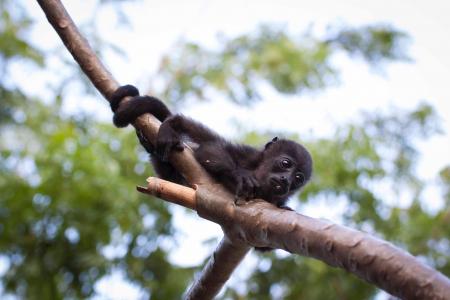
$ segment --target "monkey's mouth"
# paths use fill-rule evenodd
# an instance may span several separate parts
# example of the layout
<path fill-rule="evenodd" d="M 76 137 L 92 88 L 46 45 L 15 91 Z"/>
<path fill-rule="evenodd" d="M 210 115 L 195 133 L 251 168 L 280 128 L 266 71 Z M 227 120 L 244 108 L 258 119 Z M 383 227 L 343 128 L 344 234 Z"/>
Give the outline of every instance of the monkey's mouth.
<path fill-rule="evenodd" d="M 283 195 L 287 193 L 288 192 L 288 188 L 287 185 L 282 183 L 282 182 L 275 178 L 271 178 L 270 181 L 270 183 L 273 194 L 278 195 Z"/>

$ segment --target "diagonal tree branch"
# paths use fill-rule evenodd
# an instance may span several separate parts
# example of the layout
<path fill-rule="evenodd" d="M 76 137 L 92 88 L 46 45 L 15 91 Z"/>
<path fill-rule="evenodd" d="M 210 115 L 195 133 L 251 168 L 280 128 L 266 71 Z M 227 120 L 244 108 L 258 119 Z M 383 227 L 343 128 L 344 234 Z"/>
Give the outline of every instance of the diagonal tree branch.
<path fill-rule="evenodd" d="M 249 250 L 249 246 L 241 241 L 233 243 L 226 235 L 222 240 L 210 259 L 203 269 L 201 273 L 186 293 L 185 298 L 190 300 L 201 299 L 212 299 L 220 290 L 223 285 L 229 278 L 234 269 L 236 268 Z M 138 191 L 158 197 L 170 202 L 195 210 L 197 209 L 197 204 L 196 193 L 193 189 L 164 180 L 153 177 L 147 178 L 148 188 L 137 186 Z M 226 264 L 220 263 L 227 260 Z M 199 188 L 196 184 L 195 189 Z M 231 251 L 232 255 L 229 254 Z"/>
<path fill-rule="evenodd" d="M 233 242 L 225 235 L 203 269 L 187 292 L 184 299 L 188 300 L 211 299 L 218 294 L 223 285 L 227 281 L 234 270 L 240 263 L 250 249 L 247 244 Z M 222 261 L 227 261 L 226 264 L 220 262 Z"/>
<path fill-rule="evenodd" d="M 155 178 L 149 178 L 149 185 L 145 192 L 157 195 L 163 199 L 169 194 L 172 202 L 177 201 L 184 206 L 193 202 L 199 215 L 221 225 L 229 238 L 233 239 L 233 244 L 245 243 L 253 246 L 277 248 L 293 253 L 318 259 L 332 266 L 342 268 L 398 297 L 402 299 L 449 299 L 450 293 L 450 281 L 446 276 L 424 264 L 408 253 L 385 241 L 373 237 L 368 234 L 329 222 L 308 217 L 295 212 L 276 208 L 272 205 L 264 201 L 254 201 L 238 206 L 229 201 L 229 195 L 223 194 L 212 185 L 199 186 L 195 192 L 191 190 L 174 200 L 175 194 L 168 191 L 176 190 L 179 185 Z"/>
<path fill-rule="evenodd" d="M 80 66 L 83 71 L 92 82 L 100 93 L 109 101 L 111 94 L 120 86 L 117 82 L 100 61 L 86 40 L 81 34 L 62 4 L 60 0 L 37 0 L 48 20 L 60 37 L 66 47 Z M 198 164 L 193 156 L 191 151 L 184 151 L 179 153 L 174 153 L 171 161 L 174 165 L 186 178 L 191 184 L 206 183 L 211 183 L 212 180 L 203 168 Z M 160 122 L 150 114 L 144 114 L 137 119 L 133 124 L 136 129 L 142 132 L 149 141 L 154 141 L 159 128 Z"/>
<path fill-rule="evenodd" d="M 117 82 L 101 63 L 86 40 L 81 34 L 62 4 L 60 0 L 37 0 L 48 20 L 62 40 L 67 48 L 84 72 L 103 96 L 109 101 L 111 95 L 119 86 Z M 191 288 L 190 299 L 208 299 L 214 297 L 229 277 L 234 269 L 247 253 L 250 248 L 244 244 L 232 245 L 225 236 L 222 241 L 218 246 L 202 274 L 195 282 Z M 192 151 L 186 150 L 182 152 L 175 153 L 170 157 L 170 161 L 174 166 L 186 179 L 191 185 L 198 184 L 213 184 L 211 177 L 206 172 L 197 162 L 193 156 Z M 153 142 L 156 138 L 160 123 L 156 118 L 149 114 L 144 114 L 137 119 L 132 125 L 143 134 L 147 140 Z"/>
<path fill-rule="evenodd" d="M 214 185 L 211 179 L 195 160 L 190 150 L 174 154 L 171 158 L 171 162 L 186 178 L 191 185 L 198 184 L 196 193 L 184 187 L 173 189 L 175 184 L 162 181 L 138 190 L 157 194 L 162 197 L 169 195 L 172 201 L 196 209 L 200 216 L 220 224 L 226 233 L 226 237 L 221 242 L 201 274 L 187 293 L 186 299 L 209 299 L 213 298 L 248 251 L 249 245 L 284 249 L 290 252 L 319 259 L 331 265 L 343 268 L 399 297 L 409 299 L 447 299 L 450 294 L 450 280 L 442 274 L 419 262 L 416 258 L 384 241 L 373 238 L 366 234 L 341 226 L 303 216 L 294 212 L 278 209 L 263 201 L 256 201 L 239 206 L 234 205 L 233 197 L 219 185 Z M 80 34 L 59 0 L 37 0 L 46 14 L 49 21 L 53 26 L 74 58 L 101 93 L 108 99 L 118 85 L 111 75 L 102 65 L 86 41 Z M 141 131 L 148 140 L 154 141 L 160 124 L 152 115 L 147 114 L 142 116 L 133 124 L 137 130 Z"/>

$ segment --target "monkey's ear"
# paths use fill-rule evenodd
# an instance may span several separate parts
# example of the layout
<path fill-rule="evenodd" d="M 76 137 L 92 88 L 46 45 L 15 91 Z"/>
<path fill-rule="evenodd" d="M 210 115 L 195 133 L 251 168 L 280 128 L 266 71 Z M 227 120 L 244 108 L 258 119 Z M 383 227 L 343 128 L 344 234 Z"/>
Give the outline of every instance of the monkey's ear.
<path fill-rule="evenodd" d="M 268 149 L 269 147 L 277 141 L 278 141 L 278 137 L 274 137 L 272 140 L 265 145 L 264 150 Z"/>

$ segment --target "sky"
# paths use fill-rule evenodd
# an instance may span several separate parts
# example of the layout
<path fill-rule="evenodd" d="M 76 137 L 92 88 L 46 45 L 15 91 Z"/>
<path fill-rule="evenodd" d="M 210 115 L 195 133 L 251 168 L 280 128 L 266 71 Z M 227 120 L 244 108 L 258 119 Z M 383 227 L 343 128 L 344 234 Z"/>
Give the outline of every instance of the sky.
<path fill-rule="evenodd" d="M 182 1 L 168 0 L 163 3 L 156 1 L 139 1 L 123 6 L 124 11 L 131 19 L 131 25 L 116 26 L 112 9 L 104 9 L 98 17 L 103 38 L 121 46 L 128 57 L 110 54 L 106 56 L 105 63 L 120 83 L 134 83 L 142 90 L 148 89 L 148 78 L 157 71 L 161 57 L 170 51 L 176 42 L 182 38 L 209 47 L 216 47 L 218 32 L 230 37 L 253 31 L 260 24 L 273 24 L 285 26 L 290 32 L 299 33 L 312 24 L 319 31 L 329 24 L 343 23 L 355 26 L 376 23 L 391 24 L 411 35 L 410 55 L 413 63 L 395 63 L 384 66 L 381 72 L 368 68 L 364 63 L 352 60 L 344 56 L 338 56 L 334 63 L 342 72 L 341 83 L 313 95 L 307 94 L 287 99 L 270 89 L 266 90 L 261 103 L 252 107 L 240 107 L 222 100 L 214 101 L 214 110 L 224 112 L 219 115 L 211 113 L 209 103 L 184 108 L 183 112 L 205 123 L 217 131 L 231 137 L 236 133 L 235 121 L 249 129 L 272 129 L 316 136 L 332 134 L 337 124 L 357 120 L 361 110 L 370 111 L 385 110 L 391 106 L 412 110 L 421 102 L 425 100 L 433 105 L 442 117 L 446 133 L 450 132 L 450 93 L 448 89 L 450 70 L 450 39 L 446 38 L 450 22 L 446 14 L 450 9 L 450 1 L 330 1 L 326 0 L 310 1 L 199 1 Z M 62 42 L 49 27 L 36 3 L 32 2 L 28 4 L 38 22 L 34 35 L 36 44 L 52 49 Z M 448 136 L 435 142 L 439 147 L 434 144 L 424 145 L 429 157 L 441 159 L 425 160 L 424 172 L 425 176 L 432 176 L 447 156 Z M 99 118 L 109 121 L 112 116 L 104 101 L 94 101 L 89 98 L 79 100 L 74 92 L 73 101 L 68 100 L 68 111 L 80 109 L 98 114 Z M 89 11 L 94 11 L 95 1 L 66 1 L 66 7 L 77 24 L 90 17 Z M 37 94 L 46 93 L 38 79 L 26 83 L 30 92 Z M 18 70 L 18 76 L 24 76 L 28 70 Z"/>
<path fill-rule="evenodd" d="M 418 166 L 418 171 L 424 179 L 433 180 L 438 170 L 450 162 L 450 17 L 450 1 L 385 0 L 369 1 L 348 0 L 280 1 L 253 0 L 239 1 L 198 0 L 184 1 L 167 0 L 163 1 L 137 1 L 123 5 L 124 12 L 131 20 L 131 25 L 115 26 L 113 10 L 106 7 L 98 17 L 103 38 L 119 45 L 126 54 L 126 58 L 110 53 L 106 55 L 105 64 L 121 83 L 133 83 L 143 90 L 148 89 L 148 77 L 156 72 L 161 56 L 169 52 L 179 39 L 197 42 L 204 46 L 216 47 L 218 32 L 230 37 L 253 31 L 259 24 L 274 24 L 283 26 L 292 33 L 300 33 L 311 25 L 319 32 L 329 24 L 366 25 L 376 23 L 390 24 L 412 36 L 409 52 L 414 62 L 387 64 L 381 72 L 370 69 L 364 64 L 339 55 L 333 63 L 342 71 L 340 84 L 313 95 L 307 94 L 287 99 L 271 90 L 266 90 L 263 96 L 264 101 L 250 108 L 240 107 L 221 100 L 215 101 L 213 111 L 210 104 L 192 105 L 183 109 L 183 113 L 198 119 L 217 131 L 231 137 L 236 134 L 235 122 L 245 125 L 245 129 L 276 130 L 298 133 L 302 137 L 331 135 L 337 125 L 358 120 L 361 111 L 385 111 L 390 107 L 413 110 L 421 102 L 426 101 L 434 106 L 443 121 L 444 134 L 419 144 L 423 156 Z M 185 265 L 197 265 L 210 253 L 214 245 L 204 246 L 203 242 L 208 238 L 221 236 L 219 227 L 199 218 L 185 217 L 184 210 L 173 208 L 179 223 L 180 248 L 172 254 L 173 261 Z M 31 37 L 37 45 L 48 51 L 61 43 L 35 1 L 26 1 L 26 5 L 37 23 Z M 98 284 L 99 299 L 138 299 L 140 294 L 137 289 L 122 280 L 120 274 L 116 273 Z M 75 91 L 73 96 L 68 95 L 67 111 L 75 111 L 80 109 L 97 114 L 100 119 L 111 121 L 111 115 L 108 105 L 98 96 L 99 101 L 88 98 L 78 99 Z M 76 23 L 80 23 L 94 11 L 94 1 L 63 1 Z M 45 81 L 59 75 L 48 73 L 48 77 L 22 81 L 24 87 L 30 95 L 46 96 Z M 324 209 L 304 209 L 314 217 L 334 218 Z M 18 68 L 13 71 L 13 79 L 19 80 L 27 75 L 30 70 Z M 186 228 L 203 228 L 194 236 Z M 255 263 L 255 257 L 246 258 L 246 267 Z M 433 199 L 436 191 L 430 189 L 428 198 Z M 440 205 L 431 201 L 429 205 Z"/>

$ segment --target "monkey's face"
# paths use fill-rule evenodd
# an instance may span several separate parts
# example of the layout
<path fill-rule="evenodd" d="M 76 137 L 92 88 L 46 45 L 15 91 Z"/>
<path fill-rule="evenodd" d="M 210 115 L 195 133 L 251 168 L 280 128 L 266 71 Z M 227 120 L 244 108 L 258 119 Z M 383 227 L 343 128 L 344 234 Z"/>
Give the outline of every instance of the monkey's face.
<path fill-rule="evenodd" d="M 255 172 L 255 176 L 260 184 L 261 191 L 263 199 L 275 203 L 288 197 L 302 186 L 305 184 L 305 176 L 302 170 L 299 169 L 293 158 L 286 155 L 280 155 L 278 156 L 264 161 Z"/>
<path fill-rule="evenodd" d="M 269 147 L 265 149 L 264 157 L 261 163 L 255 171 L 255 176 L 260 185 L 260 197 L 270 202 L 277 204 L 284 201 L 296 191 L 306 184 L 311 175 L 311 159 L 309 154 L 304 147 L 291 141 L 283 140 L 278 140 Z"/>

